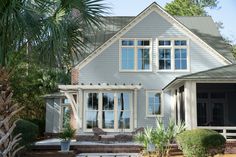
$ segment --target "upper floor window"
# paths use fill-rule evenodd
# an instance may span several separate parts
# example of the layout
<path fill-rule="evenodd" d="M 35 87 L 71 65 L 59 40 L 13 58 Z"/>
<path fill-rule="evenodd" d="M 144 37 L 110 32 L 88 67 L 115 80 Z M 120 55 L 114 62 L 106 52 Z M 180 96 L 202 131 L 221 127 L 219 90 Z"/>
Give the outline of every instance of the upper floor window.
<path fill-rule="evenodd" d="M 146 98 L 148 99 L 146 100 L 147 106 L 147 116 L 156 116 L 161 115 L 161 94 L 160 92 L 152 91 L 147 91 Z"/>
<path fill-rule="evenodd" d="M 159 70 L 187 70 L 189 65 L 188 64 L 188 54 L 187 49 L 188 45 L 187 40 L 159 40 L 158 45 L 158 51 L 159 57 L 158 61 L 159 65 Z"/>
<path fill-rule="evenodd" d="M 121 70 L 128 71 L 150 71 L 151 69 L 151 40 L 149 39 L 122 39 L 121 42 L 121 59 L 120 64 Z"/>

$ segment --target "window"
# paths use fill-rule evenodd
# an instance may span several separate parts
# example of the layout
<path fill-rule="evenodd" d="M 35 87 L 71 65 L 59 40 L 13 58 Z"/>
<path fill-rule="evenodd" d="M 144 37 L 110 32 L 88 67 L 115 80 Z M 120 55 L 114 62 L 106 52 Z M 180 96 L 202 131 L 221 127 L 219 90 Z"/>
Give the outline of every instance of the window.
<path fill-rule="evenodd" d="M 171 49 L 159 49 L 159 69 L 171 69 Z"/>
<path fill-rule="evenodd" d="M 161 115 L 161 94 L 160 92 L 148 91 L 147 94 L 146 98 L 147 100 L 147 116 L 156 116 Z"/>
<path fill-rule="evenodd" d="M 114 129 L 114 93 L 102 93 L 102 128 L 107 129 Z"/>
<path fill-rule="evenodd" d="M 169 40 L 160 40 L 159 42 L 159 46 L 170 46 L 171 45 L 171 41 Z"/>
<path fill-rule="evenodd" d="M 67 98 L 63 98 L 62 100 L 61 98 L 61 116 L 62 114 L 61 121 L 61 127 L 62 129 L 65 128 L 69 123 L 70 125 L 71 115 L 72 110 L 71 109 L 69 100 Z"/>
<path fill-rule="evenodd" d="M 98 127 L 98 93 L 88 93 L 87 97 L 86 110 L 86 126 L 87 128 L 92 129 L 94 127 Z"/>
<path fill-rule="evenodd" d="M 187 47 L 188 45 L 187 40 L 159 40 L 158 43 L 159 56 L 158 54 L 159 59 L 158 62 L 159 66 L 159 70 L 177 70 L 175 71 L 182 70 L 187 70 L 188 68 L 188 56 Z"/>
<path fill-rule="evenodd" d="M 123 93 L 118 93 L 118 129 L 129 129 L 130 127 L 130 106 L 131 102 L 130 98 L 130 94 L 126 92 L 121 92 Z"/>
<path fill-rule="evenodd" d="M 131 70 L 135 69 L 134 68 L 134 48 L 122 48 L 122 69 Z"/>
<path fill-rule="evenodd" d="M 103 129 L 107 131 L 111 131 L 117 132 L 122 130 L 126 131 L 130 131 L 132 127 L 131 108 L 132 110 L 132 92 L 126 91 L 119 91 L 115 92 L 111 91 L 98 91 L 96 92 L 86 92 L 85 97 L 85 105 L 88 105 L 85 109 L 85 111 L 86 115 L 84 119 L 85 123 L 85 128 L 89 131 L 94 127 L 98 127 Z"/>
<path fill-rule="evenodd" d="M 185 49 L 175 49 L 175 69 L 187 69 L 187 50 Z"/>
<path fill-rule="evenodd" d="M 186 46 L 187 44 L 186 40 L 175 40 L 175 46 Z"/>
<path fill-rule="evenodd" d="M 120 64 L 121 70 L 126 71 L 147 71 L 151 70 L 151 40 L 141 39 L 122 39 L 121 42 L 121 60 Z"/>

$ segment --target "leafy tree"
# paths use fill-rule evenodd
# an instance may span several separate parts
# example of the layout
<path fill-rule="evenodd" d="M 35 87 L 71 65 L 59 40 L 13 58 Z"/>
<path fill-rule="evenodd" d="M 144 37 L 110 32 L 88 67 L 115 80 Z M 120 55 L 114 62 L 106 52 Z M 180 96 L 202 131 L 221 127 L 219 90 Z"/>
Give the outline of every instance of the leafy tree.
<path fill-rule="evenodd" d="M 37 119 L 42 120 L 44 120 L 45 112 L 45 104 L 44 100 L 43 95 L 54 92 L 56 92 L 58 88 L 58 84 L 69 84 L 70 82 L 70 77 L 66 71 L 56 68 L 49 68 L 35 64 L 32 63 L 28 65 L 27 63 L 23 62 L 19 64 L 18 64 L 12 72 L 11 81 L 12 87 L 14 91 L 14 100 L 19 103 L 20 106 L 24 106 L 25 108 L 21 113 L 21 118 L 31 120 Z"/>
<path fill-rule="evenodd" d="M 0 65 L 4 66 L 8 64 L 9 56 L 13 53 L 17 53 L 23 50 L 26 50 L 28 54 L 34 53 L 34 57 L 40 57 L 40 60 L 36 60 L 47 65 L 61 67 L 65 61 L 71 63 L 71 60 L 76 59 L 81 56 L 86 48 L 84 43 L 86 39 L 84 34 L 84 30 L 101 24 L 101 16 L 106 13 L 107 8 L 103 2 L 103 0 L 2 0 L 0 7 Z"/>
<path fill-rule="evenodd" d="M 236 45 L 234 45 L 232 46 L 233 50 L 233 54 L 236 59 Z"/>
<path fill-rule="evenodd" d="M 173 2 L 169 3 L 165 6 L 165 10 L 172 15 L 183 16 L 202 16 L 207 14 L 205 10 L 208 7 L 213 8 L 217 7 L 218 1 L 216 0 L 174 0 Z"/>
<path fill-rule="evenodd" d="M 16 153 L 21 150 L 25 146 L 18 147 L 19 142 L 21 139 L 21 133 L 15 134 L 14 138 L 13 136 L 13 130 L 15 129 L 16 125 L 16 119 L 13 118 L 15 117 L 18 112 L 22 110 L 22 106 L 20 109 L 18 105 L 18 104 L 13 102 L 12 98 L 13 94 L 12 90 L 10 86 L 9 76 L 9 72 L 5 69 L 0 67 L 0 156 L 3 157 L 12 157 L 16 156 Z"/>
<path fill-rule="evenodd" d="M 206 8 L 207 7 L 212 8 L 216 8 L 218 4 L 218 0 L 192 0 L 194 3 L 201 7 Z"/>

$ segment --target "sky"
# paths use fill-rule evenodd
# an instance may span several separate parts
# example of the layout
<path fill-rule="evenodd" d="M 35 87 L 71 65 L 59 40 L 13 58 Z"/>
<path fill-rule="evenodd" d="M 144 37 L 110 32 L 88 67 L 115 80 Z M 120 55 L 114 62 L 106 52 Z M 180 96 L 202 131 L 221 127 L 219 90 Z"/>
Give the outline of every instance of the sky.
<path fill-rule="evenodd" d="M 215 22 L 222 22 L 224 28 L 220 30 L 222 36 L 230 40 L 235 44 L 236 44 L 236 0 L 219 0 L 218 8 L 214 9 L 207 9 L 208 15 L 212 16 L 212 17 Z M 155 1 L 153 0 L 106 0 L 106 2 L 111 8 L 111 15 L 114 16 L 136 16 L 153 2 Z M 156 0 L 157 3 L 163 7 L 167 4 L 165 3 L 169 3 L 173 0 Z"/>

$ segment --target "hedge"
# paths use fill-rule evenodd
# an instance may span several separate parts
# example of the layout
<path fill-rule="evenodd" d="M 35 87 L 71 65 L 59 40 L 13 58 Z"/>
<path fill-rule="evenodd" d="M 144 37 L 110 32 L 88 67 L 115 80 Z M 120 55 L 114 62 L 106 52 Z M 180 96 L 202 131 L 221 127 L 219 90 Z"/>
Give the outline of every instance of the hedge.
<path fill-rule="evenodd" d="M 20 146 L 24 146 L 29 147 L 31 143 L 32 144 L 35 141 L 38 136 L 39 132 L 39 130 L 38 126 L 31 122 L 26 120 L 21 119 L 16 122 L 16 126 L 13 132 L 13 136 L 15 136 L 19 134 L 20 132 L 21 134 L 22 140 L 19 142 Z"/>
<path fill-rule="evenodd" d="M 177 144 L 178 142 L 180 148 L 183 152 L 184 155 L 188 157 L 206 157 L 210 155 L 212 155 L 211 156 L 219 153 L 223 153 L 224 151 L 226 139 L 220 134 L 217 132 L 212 130 L 202 129 L 196 129 L 192 130 L 189 130 L 185 131 L 177 136 Z"/>

